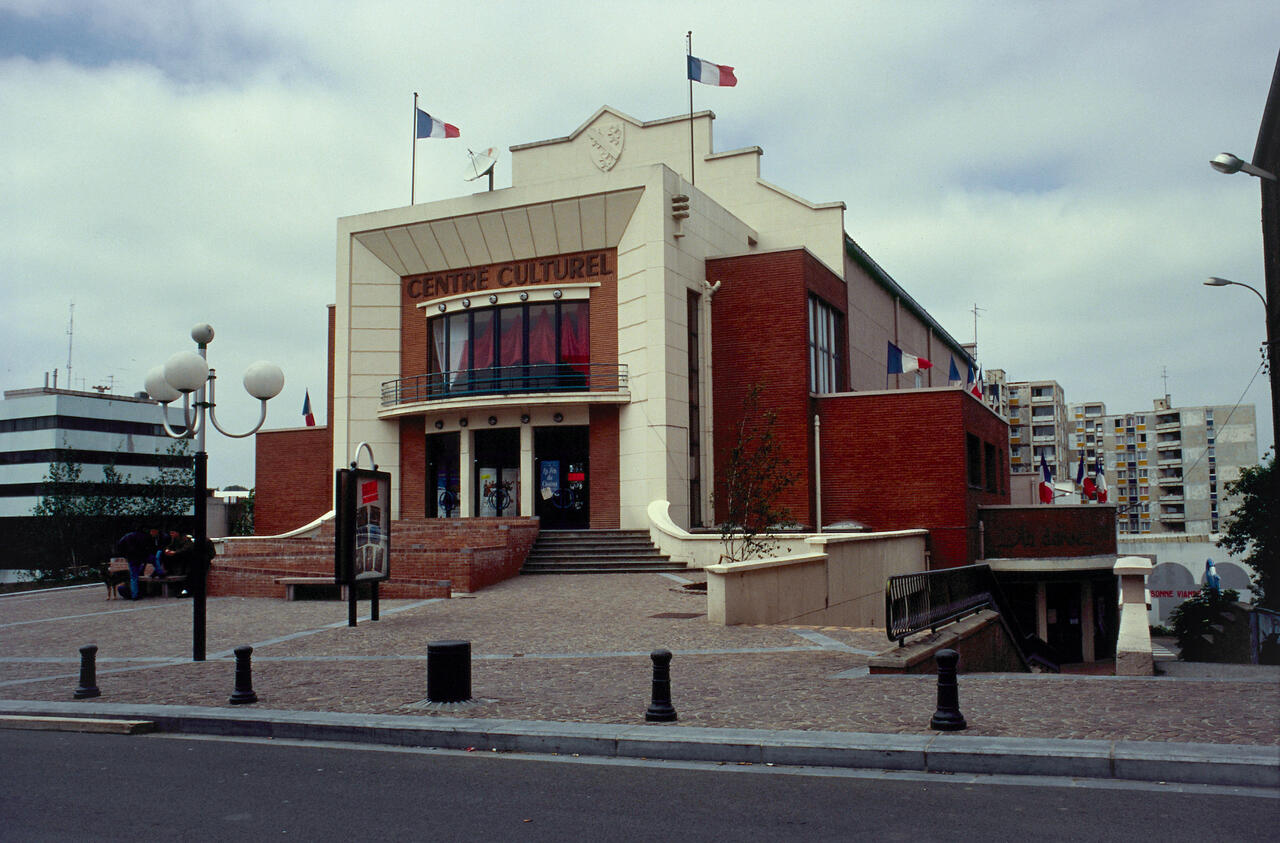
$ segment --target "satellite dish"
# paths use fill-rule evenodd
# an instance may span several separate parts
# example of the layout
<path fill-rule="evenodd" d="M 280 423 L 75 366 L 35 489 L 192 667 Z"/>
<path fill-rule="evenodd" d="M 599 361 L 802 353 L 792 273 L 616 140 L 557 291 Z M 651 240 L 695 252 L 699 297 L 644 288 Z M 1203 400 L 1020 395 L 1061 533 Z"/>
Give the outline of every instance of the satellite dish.
<path fill-rule="evenodd" d="M 464 180 L 473 181 L 485 175 L 489 175 L 489 189 L 493 190 L 493 172 L 498 156 L 498 150 L 492 147 L 477 153 L 468 150 L 469 159 L 464 172 Z"/>

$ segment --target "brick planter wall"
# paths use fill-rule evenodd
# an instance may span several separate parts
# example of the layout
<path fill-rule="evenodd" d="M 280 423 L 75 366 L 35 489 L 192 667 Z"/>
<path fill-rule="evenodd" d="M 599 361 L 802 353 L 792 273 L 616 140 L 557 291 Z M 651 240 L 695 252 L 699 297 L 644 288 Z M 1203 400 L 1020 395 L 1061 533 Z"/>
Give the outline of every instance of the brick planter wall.
<path fill-rule="evenodd" d="M 404 519 L 392 522 L 391 578 L 380 585 L 379 594 L 386 599 L 448 597 L 451 591 L 474 592 L 517 575 L 538 534 L 538 519 L 476 519 Z M 274 580 L 279 577 L 333 577 L 334 531 L 330 521 L 309 537 L 280 539 L 262 538 L 223 542 L 208 579 L 209 596 L 284 597 L 285 587 Z"/>

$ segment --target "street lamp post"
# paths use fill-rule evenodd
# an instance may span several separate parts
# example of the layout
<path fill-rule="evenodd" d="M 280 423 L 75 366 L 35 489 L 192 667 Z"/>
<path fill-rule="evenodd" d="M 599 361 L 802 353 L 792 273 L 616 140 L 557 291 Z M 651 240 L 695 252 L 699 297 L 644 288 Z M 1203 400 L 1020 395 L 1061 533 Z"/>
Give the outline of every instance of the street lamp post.
<path fill-rule="evenodd" d="M 1280 449 L 1280 368 L 1277 364 L 1276 338 L 1280 331 L 1280 270 L 1277 266 L 1276 250 L 1280 242 L 1280 230 L 1276 227 L 1277 193 L 1280 183 L 1275 173 L 1276 147 L 1276 109 L 1280 102 L 1277 98 L 1280 81 L 1280 61 L 1278 61 L 1253 159 L 1259 164 L 1247 162 L 1230 153 L 1220 153 L 1209 162 L 1212 168 L 1223 174 L 1245 173 L 1259 179 L 1262 187 L 1262 218 L 1264 262 L 1266 266 L 1265 295 L 1249 285 L 1213 278 L 1204 283 L 1211 286 L 1244 286 L 1256 293 L 1263 301 L 1266 321 L 1266 356 L 1270 371 L 1273 442 Z"/>
<path fill-rule="evenodd" d="M 1203 285 L 1215 287 L 1236 286 L 1244 287 L 1255 293 L 1263 304 L 1266 332 L 1265 337 L 1264 358 L 1270 368 L 1271 382 L 1271 397 L 1273 432 L 1273 441 L 1280 445 L 1280 393 L 1277 389 L 1276 350 L 1276 341 L 1272 329 L 1272 312 L 1267 299 L 1261 291 L 1251 285 L 1211 276 Z"/>
<path fill-rule="evenodd" d="M 192 327 L 191 338 L 197 343 L 197 352 L 183 351 L 172 355 L 163 366 L 157 366 L 148 372 L 145 384 L 147 392 L 161 405 L 161 417 L 165 433 L 173 439 L 195 439 L 196 453 L 193 459 L 194 474 L 195 564 L 188 569 L 188 584 L 193 602 L 193 661 L 204 661 L 206 654 L 206 612 L 207 546 L 206 500 L 207 482 L 206 419 L 222 434 L 231 438 L 244 438 L 257 432 L 265 421 L 268 400 L 279 394 L 284 385 L 284 375 L 279 367 L 266 361 L 255 362 L 246 370 L 243 381 L 246 391 L 261 402 L 260 416 L 253 428 L 246 433 L 236 434 L 224 430 L 216 420 L 215 371 L 207 365 L 207 347 L 215 335 L 212 327 L 205 322 Z M 168 422 L 168 404 L 180 397 L 183 401 L 183 419 L 185 426 L 181 432 L 173 431 Z"/>

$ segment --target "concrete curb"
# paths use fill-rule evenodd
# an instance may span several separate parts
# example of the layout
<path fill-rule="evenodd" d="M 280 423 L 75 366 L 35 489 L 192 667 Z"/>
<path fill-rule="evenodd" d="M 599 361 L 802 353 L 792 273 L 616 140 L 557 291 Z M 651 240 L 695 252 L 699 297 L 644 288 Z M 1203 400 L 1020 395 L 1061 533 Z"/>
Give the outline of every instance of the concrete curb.
<path fill-rule="evenodd" d="M 93 717 L 151 721 L 164 733 L 354 742 L 384 745 L 589 756 L 932 772 L 1076 777 L 1280 789 L 1280 746 L 1007 738 L 949 734 L 915 735 L 609 724 L 291 711 L 135 704 L 0 700 L 0 714 L 34 717 Z"/>

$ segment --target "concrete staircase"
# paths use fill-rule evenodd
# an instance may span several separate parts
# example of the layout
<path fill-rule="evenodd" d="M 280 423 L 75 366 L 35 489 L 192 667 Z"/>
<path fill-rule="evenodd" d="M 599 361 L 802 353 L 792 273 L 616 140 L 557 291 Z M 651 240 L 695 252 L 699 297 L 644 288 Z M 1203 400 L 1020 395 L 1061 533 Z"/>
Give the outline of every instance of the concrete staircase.
<path fill-rule="evenodd" d="M 542 530 L 519 573 L 526 574 L 648 573 L 684 571 L 686 566 L 672 562 L 654 547 L 646 530 Z"/>

